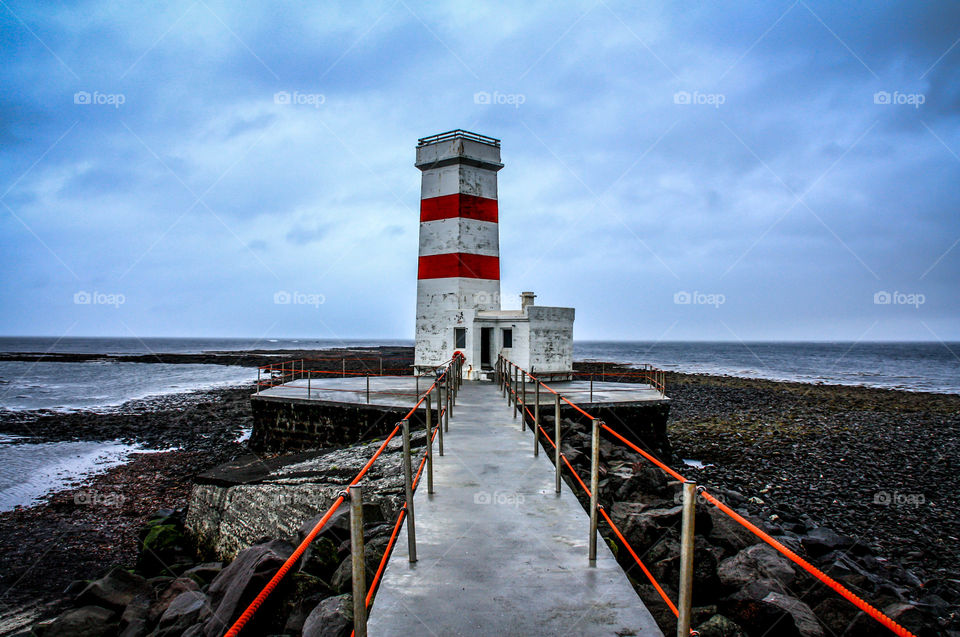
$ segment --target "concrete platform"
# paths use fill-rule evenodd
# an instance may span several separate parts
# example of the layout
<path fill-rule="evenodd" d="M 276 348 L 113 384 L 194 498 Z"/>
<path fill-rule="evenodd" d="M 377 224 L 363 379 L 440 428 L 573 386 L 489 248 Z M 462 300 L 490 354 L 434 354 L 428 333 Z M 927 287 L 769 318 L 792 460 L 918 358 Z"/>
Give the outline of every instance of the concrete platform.
<path fill-rule="evenodd" d="M 560 495 L 554 492 L 554 467 L 544 453 L 534 459 L 530 432 L 523 432 L 494 384 L 464 383 L 445 441 L 445 457 L 434 456 L 436 494 L 429 496 L 424 478 L 414 498 L 419 561 L 411 565 L 408 560 L 405 525 L 389 562 L 369 618 L 369 634 L 374 637 L 386 635 L 663 635 L 605 544 L 599 541 L 596 565 L 590 565 L 587 558 L 589 517 L 564 482 Z"/>
<path fill-rule="evenodd" d="M 418 391 L 425 391 L 434 381 L 429 377 L 399 376 L 376 376 L 369 378 L 370 395 L 367 399 L 367 377 L 326 378 L 306 380 L 300 379 L 260 391 L 259 396 L 296 400 L 307 400 L 351 404 L 367 404 L 391 407 L 413 406 L 418 399 Z M 650 385 L 633 383 L 594 382 L 592 396 L 589 380 L 550 382 L 549 386 L 580 405 L 638 404 L 668 400 Z M 554 395 L 541 388 L 540 404 L 553 404 Z M 534 383 L 527 383 L 527 404 L 533 404 L 535 395 Z"/>

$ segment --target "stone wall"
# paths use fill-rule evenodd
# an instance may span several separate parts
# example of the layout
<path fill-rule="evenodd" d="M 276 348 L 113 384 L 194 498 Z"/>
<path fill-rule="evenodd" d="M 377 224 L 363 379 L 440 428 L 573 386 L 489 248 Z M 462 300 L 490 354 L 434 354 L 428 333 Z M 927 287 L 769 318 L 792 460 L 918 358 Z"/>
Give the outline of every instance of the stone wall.
<path fill-rule="evenodd" d="M 409 410 L 409 407 L 390 407 L 360 404 L 304 402 L 257 395 L 253 395 L 251 401 L 254 424 L 249 447 L 255 451 L 293 451 L 344 446 L 373 438 L 386 436 Z M 411 430 L 425 425 L 419 413 L 411 421 Z"/>

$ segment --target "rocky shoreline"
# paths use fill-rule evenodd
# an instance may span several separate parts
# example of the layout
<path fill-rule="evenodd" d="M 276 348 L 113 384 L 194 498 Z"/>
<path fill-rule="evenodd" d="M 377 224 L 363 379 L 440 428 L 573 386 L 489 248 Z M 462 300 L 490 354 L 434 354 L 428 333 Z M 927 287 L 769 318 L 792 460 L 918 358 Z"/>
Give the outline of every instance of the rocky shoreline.
<path fill-rule="evenodd" d="M 960 397 L 954 396 L 669 373 L 666 392 L 672 400 L 669 430 L 678 472 L 725 493 L 754 518 L 799 540 L 822 527 L 854 539 L 848 547 L 867 578 L 877 577 L 893 583 L 880 599 L 867 588 L 863 592 L 868 601 L 919 602 L 925 634 L 954 634 L 956 619 L 950 615 L 960 602 L 960 546 L 955 498 L 960 446 Z M 129 567 L 137 563 L 138 532 L 156 510 L 185 507 L 195 475 L 240 456 L 246 449 L 236 439 L 250 426 L 249 387 L 205 392 L 130 404 L 115 413 L 0 413 L 0 433 L 33 436 L 30 442 L 64 440 L 124 440 L 178 451 L 133 455 L 130 462 L 52 496 L 41 505 L 0 514 L 0 635 L 17 626 L 4 622 L 29 603 L 33 617 L 51 615 L 72 602 L 63 592 L 72 580 L 101 576 L 114 565 Z M 650 495 L 653 510 L 672 507 L 672 486 L 656 483 Z M 90 493 L 114 497 L 112 506 L 90 506 Z M 612 477 L 606 492 L 613 508 L 620 487 Z M 683 465 L 679 458 L 696 459 L 704 468 Z M 621 507 L 621 519 L 643 512 Z M 876 559 L 878 570 L 870 570 L 862 562 Z M 607 470 L 625 459 L 607 459 Z M 619 369 L 608 363 L 602 368 L 608 374 Z M 625 474 L 621 463 L 609 475 Z M 577 364 L 578 369 L 592 370 L 592 364 Z M 791 587 L 804 583 L 801 574 Z M 646 602 L 649 592 L 638 588 Z"/>

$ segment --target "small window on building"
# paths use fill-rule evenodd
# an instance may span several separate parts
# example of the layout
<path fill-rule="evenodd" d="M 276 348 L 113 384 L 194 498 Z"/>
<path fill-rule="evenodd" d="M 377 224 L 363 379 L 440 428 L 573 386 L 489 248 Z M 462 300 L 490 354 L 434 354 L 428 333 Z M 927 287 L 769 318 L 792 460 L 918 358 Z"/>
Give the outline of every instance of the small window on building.
<path fill-rule="evenodd" d="M 454 331 L 455 341 L 454 345 L 455 349 L 466 349 L 466 328 L 455 328 Z"/>
<path fill-rule="evenodd" d="M 506 329 L 502 329 L 502 334 L 503 348 L 512 348 L 512 329 L 504 328 Z"/>

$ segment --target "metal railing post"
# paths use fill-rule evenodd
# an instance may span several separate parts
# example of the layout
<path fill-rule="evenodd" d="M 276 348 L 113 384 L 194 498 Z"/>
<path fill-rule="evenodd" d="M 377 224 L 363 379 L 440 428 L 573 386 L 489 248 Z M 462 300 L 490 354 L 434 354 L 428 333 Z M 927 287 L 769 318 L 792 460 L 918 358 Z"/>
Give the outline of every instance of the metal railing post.
<path fill-rule="evenodd" d="M 450 414 L 451 398 L 449 392 L 447 392 L 445 398 L 444 423 L 444 427 L 447 432 L 449 431 L 449 418 Z M 440 395 L 440 389 L 438 386 L 438 395 Z"/>
<path fill-rule="evenodd" d="M 590 521 L 589 554 L 589 561 L 594 565 L 596 561 L 597 549 L 597 542 L 599 479 L 599 431 L 600 419 L 592 419 L 591 452 L 590 497 Z"/>
<path fill-rule="evenodd" d="M 366 378 L 366 403 L 369 404 L 370 402 L 370 378 L 368 374 L 365 378 Z"/>
<path fill-rule="evenodd" d="M 593 401 L 594 387 L 594 376 L 595 375 L 591 374 L 590 379 L 590 400 L 591 404 Z"/>
<path fill-rule="evenodd" d="M 521 427 L 522 431 L 526 430 L 527 401 L 526 396 L 527 373 L 522 370 L 521 377 L 521 383 L 522 381 L 521 390 L 522 403 L 521 412 Z"/>
<path fill-rule="evenodd" d="M 443 436 L 444 430 L 444 422 L 443 417 L 446 412 L 443 408 L 443 404 L 441 398 L 441 394 L 440 383 L 435 383 L 436 395 L 437 422 L 438 434 L 438 447 L 440 457 L 444 456 L 444 440 Z"/>
<path fill-rule="evenodd" d="M 540 381 L 535 379 L 535 398 L 534 421 L 534 457 L 538 457 L 539 453 L 539 441 L 540 419 Z"/>
<path fill-rule="evenodd" d="M 693 579 L 694 537 L 694 529 L 697 491 L 695 482 L 686 482 L 682 485 L 683 491 L 683 502 L 682 523 L 680 547 L 680 571 L 677 633 L 678 637 L 688 637 L 690 633 Z"/>
<path fill-rule="evenodd" d="M 354 630 L 356 637 L 366 637 L 367 631 L 366 602 L 366 569 L 364 555 L 364 535 L 362 489 L 360 485 L 349 486 L 350 506 L 351 559 L 352 573 L 352 588 L 354 623 Z"/>
<path fill-rule="evenodd" d="M 342 358 L 342 377 L 345 378 L 346 376 L 346 371 L 345 358 Z"/>
<path fill-rule="evenodd" d="M 261 368 L 258 367 L 257 389 L 257 394 L 261 393 L 260 392 L 261 380 Z"/>
<path fill-rule="evenodd" d="M 519 386 L 518 382 L 519 374 L 519 368 L 514 365 L 512 374 L 513 380 L 513 395 L 514 399 L 513 403 L 514 411 L 513 416 L 515 420 L 518 414 L 519 408 Z"/>
<path fill-rule="evenodd" d="M 379 375 L 382 376 L 383 374 L 383 360 L 381 356 L 379 359 Z"/>
<path fill-rule="evenodd" d="M 448 401 L 448 412 L 452 415 L 456 397 L 455 393 L 453 389 L 453 380 L 448 373 L 444 378 L 446 384 L 446 388 L 449 400 Z"/>
<path fill-rule="evenodd" d="M 426 464 L 428 483 L 427 495 L 433 495 L 434 491 L 433 470 L 433 463 L 432 450 L 433 446 L 432 435 L 432 416 L 431 393 L 428 389 L 425 398 L 425 410 L 426 432 L 427 436 L 426 443 Z"/>
<path fill-rule="evenodd" d="M 555 444 L 556 442 L 555 457 L 556 485 L 555 488 L 557 493 L 561 492 L 561 418 L 560 414 L 561 412 L 560 404 L 561 398 L 559 392 L 555 396 Z"/>
<path fill-rule="evenodd" d="M 308 399 L 312 398 L 311 397 L 311 380 L 312 374 L 308 376 Z"/>
<path fill-rule="evenodd" d="M 409 420 L 405 418 L 402 423 L 403 459 L 404 483 L 405 488 L 407 527 L 408 550 L 409 562 L 417 562 L 414 510 L 413 503 L 413 494 L 410 439 Z"/>

